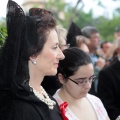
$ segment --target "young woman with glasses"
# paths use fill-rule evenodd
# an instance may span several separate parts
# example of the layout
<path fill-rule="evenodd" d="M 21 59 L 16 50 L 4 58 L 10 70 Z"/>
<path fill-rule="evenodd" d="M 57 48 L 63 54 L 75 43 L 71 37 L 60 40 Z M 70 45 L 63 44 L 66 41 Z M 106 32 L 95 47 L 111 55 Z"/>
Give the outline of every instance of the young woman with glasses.
<path fill-rule="evenodd" d="M 69 48 L 63 51 L 64 56 L 65 54 L 65 59 L 61 61 L 60 61 L 58 69 L 58 78 L 62 86 L 54 95 L 54 97 L 57 101 L 60 107 L 64 120 L 109 120 L 109 119 L 108 115 L 100 99 L 88 93 L 91 87 L 92 82 L 95 80 L 94 71 L 93 65 L 89 55 L 83 51 L 78 48 L 74 47 L 70 48 Z"/>

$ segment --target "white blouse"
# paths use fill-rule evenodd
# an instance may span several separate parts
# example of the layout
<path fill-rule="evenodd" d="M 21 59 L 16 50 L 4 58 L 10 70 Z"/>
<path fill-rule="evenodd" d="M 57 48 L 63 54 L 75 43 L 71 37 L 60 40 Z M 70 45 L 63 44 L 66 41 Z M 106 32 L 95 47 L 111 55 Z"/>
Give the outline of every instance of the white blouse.
<path fill-rule="evenodd" d="M 96 113 L 98 120 L 106 120 L 106 119 L 108 115 L 100 99 L 97 97 L 90 94 L 87 94 L 86 98 L 87 98 L 93 107 Z M 69 106 L 67 106 L 65 116 L 70 120 L 79 120 L 70 109 Z M 66 101 L 62 101 L 62 100 L 58 94 L 58 91 L 61 89 L 57 90 L 55 94 L 53 96 L 56 100 L 58 102 L 59 106 Z"/>

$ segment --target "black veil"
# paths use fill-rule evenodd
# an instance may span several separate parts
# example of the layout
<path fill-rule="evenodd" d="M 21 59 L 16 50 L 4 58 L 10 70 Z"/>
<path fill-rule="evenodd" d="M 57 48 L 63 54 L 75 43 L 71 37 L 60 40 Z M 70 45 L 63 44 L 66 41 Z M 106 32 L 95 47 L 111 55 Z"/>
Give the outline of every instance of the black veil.
<path fill-rule="evenodd" d="M 78 24 L 76 24 L 73 22 L 72 22 L 68 30 L 67 39 L 67 44 L 70 44 L 75 38 L 75 36 L 82 35 L 81 29 L 76 25 Z"/>
<path fill-rule="evenodd" d="M 22 9 L 18 4 L 11 0 L 9 0 L 7 6 L 6 22 L 7 26 L 7 31 L 8 35 L 6 38 L 5 43 L 2 49 L 2 51 L 0 57 L 0 120 L 5 120 L 7 112 L 9 111 L 9 108 L 11 104 L 12 100 L 11 83 L 13 82 L 14 78 L 19 70 L 17 70 L 19 64 L 20 50 L 22 46 L 22 42 L 24 41 L 24 31 L 25 17 L 24 13 Z M 27 77 L 29 76 L 27 75 L 26 75 Z M 23 74 L 22 72 L 21 74 Z"/>

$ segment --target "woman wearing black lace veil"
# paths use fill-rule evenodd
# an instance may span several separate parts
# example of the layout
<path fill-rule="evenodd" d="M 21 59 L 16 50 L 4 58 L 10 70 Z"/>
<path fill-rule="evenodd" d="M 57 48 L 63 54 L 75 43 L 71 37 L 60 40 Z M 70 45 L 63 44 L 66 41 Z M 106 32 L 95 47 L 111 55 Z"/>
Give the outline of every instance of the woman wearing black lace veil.
<path fill-rule="evenodd" d="M 62 120 L 59 110 L 58 106 L 54 99 L 45 92 L 41 85 L 42 79 L 43 81 L 44 76 L 50 75 L 54 75 L 57 73 L 57 69 L 59 61 L 64 58 L 64 56 L 58 46 L 58 37 L 55 28 L 56 24 L 51 12 L 43 9 L 31 9 L 30 14 L 35 16 L 25 16 L 23 11 L 19 5 L 13 1 L 9 0 L 7 7 L 7 27 L 8 35 L 5 42 L 0 59 L 0 120 Z"/>

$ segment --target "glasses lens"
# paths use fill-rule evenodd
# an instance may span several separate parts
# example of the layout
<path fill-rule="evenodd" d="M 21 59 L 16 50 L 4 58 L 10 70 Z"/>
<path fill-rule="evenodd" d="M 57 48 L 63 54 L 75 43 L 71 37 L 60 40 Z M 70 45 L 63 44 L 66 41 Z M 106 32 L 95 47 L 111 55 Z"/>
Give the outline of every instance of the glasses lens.
<path fill-rule="evenodd" d="M 78 85 L 83 86 L 81 85 L 85 85 L 87 82 L 92 83 L 96 78 L 96 76 L 93 76 L 88 79 L 84 80 L 83 79 L 81 80 L 79 80 Z"/>
<path fill-rule="evenodd" d="M 90 79 L 90 82 L 94 82 L 92 81 L 96 80 L 96 76 L 92 76 Z"/>
<path fill-rule="evenodd" d="M 87 82 L 92 83 L 96 78 L 96 76 L 92 75 L 94 76 L 92 76 L 88 79 L 79 79 L 79 81 L 72 80 L 71 78 L 67 78 L 76 84 L 80 86 L 84 86 Z"/>

